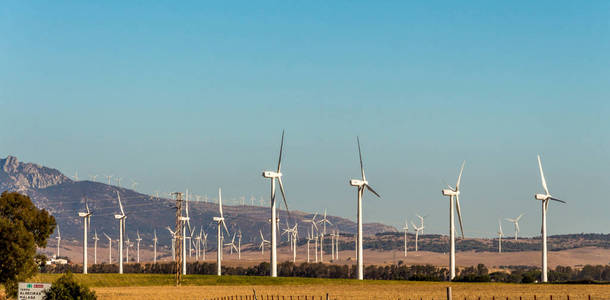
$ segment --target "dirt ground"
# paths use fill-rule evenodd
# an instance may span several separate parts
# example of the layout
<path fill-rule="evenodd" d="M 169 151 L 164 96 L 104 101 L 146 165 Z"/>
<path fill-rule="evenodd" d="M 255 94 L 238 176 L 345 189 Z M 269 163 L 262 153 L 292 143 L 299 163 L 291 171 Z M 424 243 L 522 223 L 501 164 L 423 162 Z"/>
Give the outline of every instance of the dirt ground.
<path fill-rule="evenodd" d="M 503 253 L 491 252 L 469 252 L 458 252 L 456 256 L 456 265 L 461 266 L 470 266 L 482 263 L 489 267 L 511 265 L 528 265 L 535 266 L 540 265 L 540 251 L 508 252 Z M 409 251 L 406 258 L 403 251 L 380 251 L 364 250 L 364 263 L 379 265 L 396 263 L 401 260 L 407 264 L 430 264 L 440 266 L 448 265 L 448 254 L 423 251 Z M 553 268 L 558 265 L 565 266 L 580 266 L 588 264 L 597 265 L 605 265 L 610 263 L 610 249 L 590 247 L 549 252 L 549 266 Z M 260 251 L 243 251 L 240 260 L 236 253 L 231 254 L 226 249 L 223 258 L 223 264 L 229 266 L 249 266 L 258 264 L 263 261 L 269 261 L 269 252 L 267 248 L 262 255 Z M 82 263 L 82 248 L 77 245 L 62 242 L 60 254 L 69 256 L 75 263 Z M 350 264 L 355 263 L 355 251 L 340 251 L 339 259 L 332 262 L 338 264 Z M 108 249 L 106 244 L 100 243 L 97 250 L 98 263 L 108 262 Z M 292 251 L 287 247 L 278 248 L 278 262 L 292 260 Z M 141 262 L 152 262 L 153 253 L 150 248 L 142 247 L 140 251 Z M 297 252 L 297 263 L 307 262 L 307 251 L 306 246 L 300 246 Z M 171 255 L 170 251 L 158 249 L 158 261 L 171 261 Z M 206 252 L 206 262 L 216 262 L 216 251 Z M 92 246 L 88 250 L 89 264 L 94 262 L 94 250 Z M 40 251 L 52 256 L 56 250 L 51 246 Z M 118 257 L 118 250 L 113 243 L 112 255 L 115 263 Z M 130 261 L 136 261 L 136 249 L 130 249 Z M 315 263 L 313 245 L 310 250 L 310 261 Z M 329 264 L 330 254 L 324 253 L 324 262 Z M 195 261 L 194 253 L 188 261 Z M 248 246 L 243 246 L 244 250 Z M 200 256 L 200 261 L 204 260 Z"/>

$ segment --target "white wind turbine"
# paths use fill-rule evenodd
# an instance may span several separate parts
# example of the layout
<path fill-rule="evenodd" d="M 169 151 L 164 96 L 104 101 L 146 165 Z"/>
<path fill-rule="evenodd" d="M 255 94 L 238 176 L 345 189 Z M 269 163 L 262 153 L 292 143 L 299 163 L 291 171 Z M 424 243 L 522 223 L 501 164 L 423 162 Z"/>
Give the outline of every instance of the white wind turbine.
<path fill-rule="evenodd" d="M 112 264 L 112 238 L 105 233 L 103 233 L 104 235 L 108 240 L 109 244 L 108 243 L 109 255 L 109 264 Z"/>
<path fill-rule="evenodd" d="M 96 231 L 95 231 L 93 239 L 94 241 L 94 264 L 97 264 L 97 243 L 99 240 L 98 236 Z"/>
<path fill-rule="evenodd" d="M 231 256 L 234 248 L 237 253 L 238 250 L 235 244 L 236 233 L 234 233 L 232 239 L 230 243 L 226 243 L 223 245 L 228 246 L 229 246 Z"/>
<path fill-rule="evenodd" d="M 331 259 L 334 260 L 335 258 L 335 232 L 331 230 L 331 233 L 329 235 L 331 239 Z"/>
<path fill-rule="evenodd" d="M 339 250 L 340 243 L 339 245 L 340 232 L 337 230 L 335 230 L 335 251 L 336 251 L 335 255 L 335 259 L 338 260 L 339 260 Z"/>
<path fill-rule="evenodd" d="M 140 263 L 140 242 L 142 241 L 141 237 L 139 233 L 139 230 L 137 230 L 137 236 L 136 240 L 137 246 L 137 263 Z"/>
<path fill-rule="evenodd" d="M 125 232 L 126 241 L 125 239 L 126 252 L 126 262 L 129 263 L 129 250 L 131 246 L 131 243 L 126 231 Z"/>
<path fill-rule="evenodd" d="M 217 275 L 220 276 L 221 274 L 221 264 L 222 254 L 223 248 L 221 238 L 222 240 L 221 231 L 221 226 L 224 226 L 225 231 L 229 234 L 229 232 L 226 226 L 225 219 L 223 215 L 222 204 L 222 199 L 221 190 L 219 187 L 219 204 L 218 202 L 220 217 L 214 217 L 213 220 L 218 223 L 217 224 Z"/>
<path fill-rule="evenodd" d="M 180 217 L 180 221 L 182 221 L 182 253 L 179 255 L 182 255 L 182 275 L 186 275 L 187 258 L 186 253 L 187 253 L 186 248 L 187 244 L 186 242 L 189 236 L 187 234 L 187 224 L 190 231 L 190 222 L 189 211 L 188 206 L 189 208 L 189 204 L 188 190 L 186 190 L 186 195 L 185 199 L 186 207 L 186 216 L 182 216 Z M 190 250 L 189 253 L 190 255 Z"/>
<path fill-rule="evenodd" d="M 407 240 L 407 234 L 409 229 L 408 224 L 407 218 L 405 221 L 405 224 L 403 228 L 404 232 L 404 256 L 407 257 L 407 245 L 408 247 Z"/>
<path fill-rule="evenodd" d="M 518 223 L 521 218 L 524 214 L 523 212 L 521 215 L 520 215 L 516 218 L 515 219 L 507 218 L 505 220 L 513 223 L 515 228 L 515 235 L 514 239 L 517 240 L 518 238 L 518 234 L 520 231 Z"/>
<path fill-rule="evenodd" d="M 307 235 L 307 263 L 311 262 L 310 261 L 310 241 L 314 240 L 313 239 L 313 236 L 311 232 L 308 232 Z"/>
<path fill-rule="evenodd" d="M 57 251 L 56 258 L 59 258 L 60 254 L 60 248 L 61 236 L 59 224 L 57 226 L 57 237 L 56 235 L 57 243 Z"/>
<path fill-rule="evenodd" d="M 203 250 L 202 254 L 202 258 L 205 262 L 206 258 L 207 242 L 207 240 L 208 234 L 204 232 L 203 231 L 202 244 Z"/>
<path fill-rule="evenodd" d="M 449 207 L 450 213 L 449 223 L 450 227 L 449 229 L 450 241 L 450 280 L 453 280 L 455 277 L 455 235 L 454 212 L 454 197 L 455 199 L 455 204 L 457 211 L 462 237 L 463 239 L 464 235 L 460 207 L 459 197 L 460 193 L 459 187 L 464 166 L 465 160 L 462 164 L 458 177 L 455 189 L 449 185 L 449 189 L 443 189 L 441 193 L 445 196 L 449 196 L 450 203 Z"/>
<path fill-rule="evenodd" d="M 117 196 L 120 210 L 120 214 L 116 214 L 114 215 L 115 219 L 119 220 L 119 233 L 120 231 L 119 238 L 119 274 L 123 274 L 123 234 L 125 227 L 125 220 L 126 216 L 121 202 L 120 196 L 118 191 L 116 191 Z"/>
<path fill-rule="evenodd" d="M 357 187 L 357 219 L 358 223 L 357 244 L 357 280 L 363 280 L 363 246 L 362 223 L 362 197 L 365 189 L 367 189 L 378 197 L 381 198 L 378 193 L 373 190 L 366 179 L 364 170 L 363 165 L 361 151 L 360 147 L 359 138 L 357 138 L 361 172 L 362 179 L 350 179 L 350 185 Z"/>
<path fill-rule="evenodd" d="M 259 230 L 259 233 L 261 238 L 261 242 L 259 246 L 259 247 L 261 250 L 261 254 L 264 255 L 264 246 L 265 244 L 269 244 L 270 242 L 267 240 L 265 240 L 261 230 Z"/>
<path fill-rule="evenodd" d="M 173 231 L 168 225 L 166 228 L 169 232 L 172 237 L 171 248 L 172 246 L 172 260 L 175 261 L 176 259 L 175 247 L 176 245 L 176 235 L 175 231 Z"/>
<path fill-rule="evenodd" d="M 262 173 L 263 177 L 271 179 L 271 195 L 270 199 L 271 209 L 271 220 L 276 220 L 275 181 L 277 179 L 287 212 L 288 212 L 288 208 L 285 196 L 284 188 L 282 183 L 281 162 L 283 148 L 284 134 L 283 130 L 282 135 L 281 144 L 278 163 L 277 171 L 265 171 Z M 277 239 L 276 224 L 271 223 L 271 251 L 270 257 L 271 277 L 277 277 Z"/>
<path fill-rule="evenodd" d="M 242 233 L 240 229 L 238 232 L 238 259 L 241 260 L 241 247 Z"/>
<path fill-rule="evenodd" d="M 324 216 L 318 223 L 322 224 L 323 228 L 323 229 L 321 233 L 320 240 L 321 245 L 320 248 L 320 259 L 322 262 L 324 261 L 323 256 L 324 247 L 323 249 L 324 241 L 324 237 L 326 234 L 326 224 L 332 225 L 332 224 L 327 218 L 327 212 L 325 208 L 324 212 Z"/>
<path fill-rule="evenodd" d="M 412 222 L 411 221 L 412 227 L 416 230 L 415 239 L 415 252 L 419 251 L 418 250 L 418 237 L 420 232 L 423 232 L 424 226 L 422 220 L 422 224 L 419 227 L 417 226 Z"/>
<path fill-rule="evenodd" d="M 195 237 L 196 249 L 196 261 L 199 261 L 199 257 L 201 246 L 202 230 L 201 228 L 199 234 Z"/>
<path fill-rule="evenodd" d="M 499 240 L 498 248 L 498 252 L 501 253 L 502 251 L 502 237 L 504 236 L 501 224 L 501 220 L 498 220 L 499 227 L 498 236 L 498 242 Z"/>
<path fill-rule="evenodd" d="M 88 204 L 87 198 L 85 198 L 86 210 L 86 212 L 79 212 L 78 215 L 79 217 L 83 218 L 83 252 L 83 274 L 87 274 L 88 266 L 88 257 L 87 252 L 88 246 L 87 239 L 88 225 L 90 225 L 90 218 L 92 214 L 89 209 Z"/>
<path fill-rule="evenodd" d="M 153 258 L 153 263 L 156 264 L 157 262 L 157 244 L 158 240 L 156 232 L 156 229 L 154 229 L 153 246 L 153 253 L 154 251 Z"/>
<path fill-rule="evenodd" d="M 540 155 L 538 155 L 538 162 L 541 179 L 543 188 L 546 194 L 535 194 L 535 200 L 542 200 L 542 226 L 541 230 L 542 238 L 542 282 L 548 282 L 547 273 L 547 242 L 546 219 L 546 215 L 548 208 L 548 204 L 550 200 L 557 201 L 557 202 L 566 203 L 565 201 L 552 197 L 548 189 L 546 181 L 544 175 L 541 162 Z"/>

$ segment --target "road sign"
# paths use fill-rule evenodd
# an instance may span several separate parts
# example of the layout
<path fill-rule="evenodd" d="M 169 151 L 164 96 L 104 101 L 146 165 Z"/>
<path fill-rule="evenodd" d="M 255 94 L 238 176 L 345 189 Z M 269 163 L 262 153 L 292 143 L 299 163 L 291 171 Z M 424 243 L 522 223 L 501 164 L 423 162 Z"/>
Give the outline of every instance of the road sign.
<path fill-rule="evenodd" d="M 44 291 L 48 290 L 52 285 L 49 283 L 28 283 L 20 282 L 18 286 L 18 300 L 42 300 L 44 297 Z"/>

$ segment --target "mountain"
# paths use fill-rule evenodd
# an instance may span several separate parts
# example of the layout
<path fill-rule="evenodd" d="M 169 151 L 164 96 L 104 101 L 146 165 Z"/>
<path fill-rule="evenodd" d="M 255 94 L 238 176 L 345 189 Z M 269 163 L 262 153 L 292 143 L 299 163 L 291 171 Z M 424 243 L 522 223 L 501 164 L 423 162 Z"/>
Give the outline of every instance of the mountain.
<path fill-rule="evenodd" d="M 143 239 L 151 239 L 156 229 L 161 243 L 169 243 L 170 236 L 165 226 L 175 227 L 175 201 L 165 198 L 160 198 L 140 193 L 136 191 L 95 181 L 73 181 L 58 170 L 31 163 L 22 163 L 15 157 L 9 156 L 5 159 L 0 159 L 0 186 L 3 190 L 16 191 L 30 196 L 37 207 L 46 209 L 56 218 L 61 230 L 63 240 L 80 240 L 82 236 L 82 220 L 77 217 L 78 212 L 85 210 L 85 197 L 93 213 L 90 230 L 117 236 L 119 222 L 114 219 L 114 214 L 119 212 L 117 191 L 127 214 L 127 236 L 134 240 L 138 229 Z M 226 221 L 231 234 L 241 229 L 243 235 L 242 244 L 259 240 L 259 228 L 268 238 L 270 229 L 268 224 L 269 207 L 251 206 L 246 205 L 234 206 L 223 205 Z M 208 239 L 216 239 L 216 226 L 211 219 L 218 214 L 218 206 L 214 203 L 198 201 L 189 201 L 191 226 L 196 235 L 202 229 L 209 234 Z M 304 238 L 310 225 L 302 220 L 313 217 L 310 213 L 299 211 L 290 211 L 291 219 L 289 224 L 293 225 L 295 219 L 299 224 L 299 236 Z M 327 217 L 339 231 L 352 234 L 356 232 L 356 224 L 351 220 L 333 216 Z M 397 231 L 394 227 L 378 223 L 363 224 L 364 235 L 373 235 L 377 233 Z M 280 210 L 281 228 L 285 227 L 286 211 Z"/>

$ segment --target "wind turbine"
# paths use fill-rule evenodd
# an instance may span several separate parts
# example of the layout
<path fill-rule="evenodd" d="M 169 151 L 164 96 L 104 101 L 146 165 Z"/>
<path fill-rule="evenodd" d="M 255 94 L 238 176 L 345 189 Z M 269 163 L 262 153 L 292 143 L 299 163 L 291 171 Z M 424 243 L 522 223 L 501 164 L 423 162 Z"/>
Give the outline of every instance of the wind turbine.
<path fill-rule="evenodd" d="M 357 217 L 358 225 L 357 248 L 357 280 L 363 280 L 363 246 L 362 223 L 362 197 L 365 189 L 367 189 L 378 197 L 381 198 L 378 193 L 373 190 L 366 179 L 363 165 L 361 151 L 360 147 L 359 138 L 357 138 L 358 149 L 359 153 L 361 173 L 362 179 L 350 179 L 350 185 L 357 187 Z"/>
<path fill-rule="evenodd" d="M 450 221 L 449 219 L 450 227 L 449 229 L 450 233 L 450 280 L 453 280 L 455 277 L 455 235 L 454 212 L 454 197 L 455 199 L 455 204 L 457 211 L 462 237 L 464 239 L 464 235 L 460 207 L 459 197 L 460 193 L 459 187 L 464 166 L 465 160 L 462 164 L 458 177 L 455 189 L 448 185 L 449 189 L 443 189 L 441 193 L 445 196 L 449 196 L 450 204 L 449 208 L 450 212 Z"/>
<path fill-rule="evenodd" d="M 154 251 L 153 259 L 153 263 L 156 264 L 157 260 L 157 244 L 158 240 L 156 232 L 156 229 L 154 229 L 153 247 L 153 253 Z"/>
<path fill-rule="evenodd" d="M 120 231 L 119 240 L 119 274 L 123 274 L 123 234 L 125 227 L 125 220 L 126 216 L 121 202 L 120 196 L 118 191 L 116 191 L 117 196 L 119 205 L 120 211 L 121 214 L 116 214 L 114 215 L 115 219 L 119 220 L 119 233 Z"/>
<path fill-rule="evenodd" d="M 204 232 L 203 233 L 203 241 L 202 239 L 203 246 L 203 254 L 202 252 L 203 258 L 202 258 L 205 262 L 206 258 L 207 241 L 208 234 Z"/>
<path fill-rule="evenodd" d="M 187 244 L 186 243 L 187 237 L 188 237 L 186 232 L 187 228 L 187 223 L 189 227 L 190 230 L 190 222 L 188 204 L 189 203 L 188 190 L 186 190 L 186 196 L 185 200 L 186 204 L 186 216 L 180 216 L 179 220 L 182 222 L 182 254 L 178 254 L 182 256 L 182 274 L 186 276 L 186 265 L 187 267 L 186 261 L 187 263 L 186 248 Z M 176 234 L 181 234 L 178 232 L 176 232 Z"/>
<path fill-rule="evenodd" d="M 501 220 L 498 220 L 499 228 L 498 235 L 498 239 L 499 243 L 498 252 L 501 253 L 502 251 L 502 237 L 504 236 L 501 224 Z"/>
<path fill-rule="evenodd" d="M 129 263 L 129 250 L 131 245 L 130 240 L 128 236 L 126 231 L 125 230 L 126 241 L 125 239 L 126 251 L 126 262 Z"/>
<path fill-rule="evenodd" d="M 314 240 L 311 232 L 308 232 L 307 237 L 307 263 L 311 262 L 310 261 L 310 241 Z"/>
<path fill-rule="evenodd" d="M 339 260 L 339 250 L 340 242 L 339 244 L 340 232 L 337 230 L 335 230 L 335 240 L 336 238 L 335 245 L 335 251 L 336 251 L 335 255 L 335 259 L 338 260 Z"/>
<path fill-rule="evenodd" d="M 232 239 L 230 243 L 226 243 L 223 245 L 228 246 L 229 246 L 231 256 L 232 254 L 233 249 L 235 249 L 237 253 L 238 250 L 234 242 L 235 242 L 236 234 L 237 233 L 234 233 Z"/>
<path fill-rule="evenodd" d="M 99 240 L 96 230 L 93 238 L 94 242 L 94 264 L 97 264 L 97 243 Z"/>
<path fill-rule="evenodd" d="M 223 248 L 221 238 L 221 225 L 224 226 L 225 231 L 229 234 L 229 232 L 226 226 L 225 219 L 223 215 L 222 204 L 222 199 L 221 190 L 219 187 L 219 205 L 218 203 L 219 209 L 220 217 L 214 217 L 213 220 L 218 223 L 217 224 L 217 275 L 221 277 L 221 261 Z"/>
<path fill-rule="evenodd" d="M 327 212 L 325 208 L 324 212 L 324 216 L 318 223 L 322 224 L 323 228 L 320 238 L 321 247 L 320 248 L 320 258 L 322 262 L 324 261 L 323 258 L 323 251 L 324 251 L 323 247 L 324 241 L 324 237 L 326 233 L 326 224 L 332 225 L 332 224 L 327 218 Z"/>
<path fill-rule="evenodd" d="M 176 259 L 175 247 L 176 245 L 176 234 L 168 225 L 166 228 L 170 233 L 172 237 L 172 260 L 175 261 Z"/>
<path fill-rule="evenodd" d="M 109 264 L 112 264 L 112 238 L 105 233 L 103 233 L 106 238 L 108 239 L 109 245 L 108 244 L 109 252 Z"/>
<path fill-rule="evenodd" d="M 538 155 L 538 162 L 541 179 L 543 188 L 546 194 L 535 194 L 535 200 L 542 200 L 542 226 L 541 230 L 542 238 L 542 282 L 548 282 L 547 273 L 547 242 L 546 219 L 546 215 L 548 208 L 548 204 L 550 200 L 557 201 L 557 202 L 566 203 L 565 201 L 552 197 L 547 186 L 543 171 L 541 162 L 540 155 Z"/>
<path fill-rule="evenodd" d="M 424 226 L 422 221 L 422 223 L 419 227 L 417 226 L 412 222 L 411 221 L 412 227 L 416 230 L 415 245 L 415 252 L 419 251 L 418 250 L 418 237 L 420 232 L 423 232 Z"/>
<path fill-rule="evenodd" d="M 407 257 L 407 245 L 408 247 L 407 240 L 407 235 L 409 227 L 408 226 L 408 222 L 406 218 L 405 222 L 405 226 L 403 227 L 404 233 L 404 256 Z"/>
<path fill-rule="evenodd" d="M 515 235 L 514 239 L 517 240 L 518 238 L 518 234 L 520 231 L 518 223 L 520 219 L 524 214 L 523 212 L 521 215 L 520 215 L 516 218 L 515 219 L 507 218 L 504 220 L 514 223 L 515 229 Z"/>
<path fill-rule="evenodd" d="M 86 210 L 86 212 L 79 212 L 78 215 L 79 217 L 83 218 L 83 226 L 84 224 L 83 231 L 83 274 L 87 274 L 88 260 L 87 250 L 88 246 L 87 239 L 88 225 L 90 225 L 90 218 L 92 214 L 89 209 L 88 204 L 87 198 L 85 198 Z"/>
<path fill-rule="evenodd" d="M 137 236 L 136 240 L 137 246 L 137 263 L 140 263 L 140 243 L 142 239 L 141 238 L 140 233 L 139 235 L 139 230 L 137 230 Z"/>
<path fill-rule="evenodd" d="M 57 253 L 56 258 L 59 258 L 60 252 L 60 248 L 61 236 L 59 224 L 57 224 L 57 237 L 56 235 L 57 243 Z"/>
<path fill-rule="evenodd" d="M 238 232 L 238 259 L 241 260 L 241 247 L 242 233 L 240 229 Z"/>
<path fill-rule="evenodd" d="M 201 244 L 202 233 L 202 229 L 200 229 L 199 236 L 198 234 L 195 238 L 196 244 L 196 261 L 199 261 L 200 248 Z"/>
<path fill-rule="evenodd" d="M 262 173 L 262 177 L 271 179 L 271 194 L 270 198 L 271 210 L 271 252 L 270 256 L 271 272 L 271 277 L 277 277 L 277 241 L 276 224 L 272 221 L 276 219 L 275 181 L 278 181 L 284 203 L 288 213 L 288 208 L 285 196 L 284 188 L 282 183 L 281 162 L 283 148 L 284 134 L 283 130 L 282 135 L 281 144 L 278 163 L 277 171 L 265 171 Z"/>
<path fill-rule="evenodd" d="M 260 243 L 259 247 L 261 250 L 261 254 L 264 255 L 264 247 L 265 243 L 269 244 L 270 242 L 267 240 L 265 240 L 261 230 L 259 230 L 260 235 L 261 239 L 261 243 Z"/>

